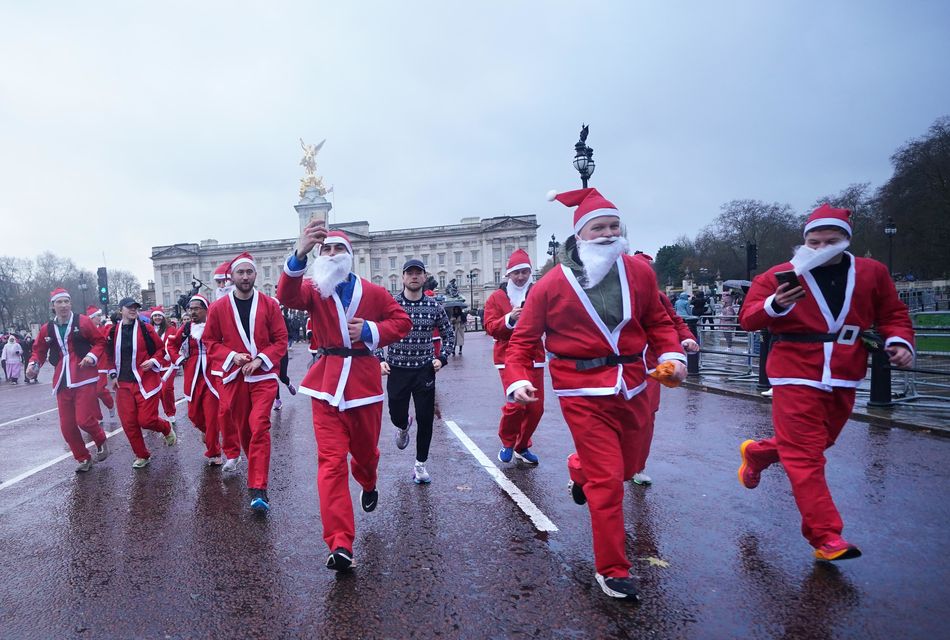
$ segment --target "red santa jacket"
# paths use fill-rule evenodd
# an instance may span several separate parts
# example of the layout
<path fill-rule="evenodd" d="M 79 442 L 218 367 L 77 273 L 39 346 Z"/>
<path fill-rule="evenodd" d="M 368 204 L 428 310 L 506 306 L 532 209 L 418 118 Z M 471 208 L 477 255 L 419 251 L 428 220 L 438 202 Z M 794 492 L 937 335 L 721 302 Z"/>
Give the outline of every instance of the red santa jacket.
<path fill-rule="evenodd" d="M 148 398 L 159 392 L 162 386 L 161 363 L 165 357 L 165 347 L 153 326 L 149 323 L 137 319 L 133 322 L 132 335 L 133 342 L 132 351 L 132 371 L 141 393 L 144 398 Z M 107 355 L 110 365 L 110 374 L 118 374 L 120 367 L 120 363 L 122 344 L 122 321 L 109 327 L 109 339 Z M 149 355 L 149 347 L 146 343 L 145 332 L 149 335 L 153 351 Z M 145 362 L 150 362 L 151 367 L 143 371 L 139 367 Z"/>
<path fill-rule="evenodd" d="M 313 335 L 320 348 L 365 349 L 369 351 L 384 347 L 405 337 L 413 327 L 406 312 L 385 289 L 361 278 L 356 277 L 351 302 L 345 311 L 336 291 L 330 298 L 323 298 L 310 280 L 301 278 L 306 270 L 292 271 L 286 264 L 277 287 L 278 297 L 285 306 L 308 311 L 312 321 Z M 310 369 L 299 386 L 301 392 L 327 402 L 341 411 L 382 401 L 384 397 L 378 360 L 374 357 L 324 355 Z M 371 343 L 353 342 L 349 336 L 347 322 L 354 318 L 362 318 L 369 326 L 373 339 Z"/>
<path fill-rule="evenodd" d="M 617 260 L 622 294 L 622 321 L 610 332 L 571 270 L 563 264 L 553 268 L 534 285 L 509 341 L 502 377 L 509 399 L 516 389 L 527 385 L 529 369 L 533 367 L 537 342 L 545 335 L 545 348 L 551 353 L 565 358 L 588 359 L 619 355 L 644 357 L 649 343 L 659 354 L 659 362 L 674 359 L 685 362 L 685 357 L 672 322 L 661 304 L 655 276 L 651 268 L 633 256 L 623 255 Z M 644 361 L 604 366 L 578 371 L 574 361 L 555 357 L 548 362 L 554 390 L 558 396 L 596 396 L 621 394 L 628 400 L 646 388 L 647 365 Z"/>
<path fill-rule="evenodd" d="M 215 397 L 219 397 L 216 386 L 212 380 L 208 364 L 207 350 L 202 340 L 205 324 L 186 323 L 180 330 L 176 331 L 174 338 L 168 342 L 168 350 L 174 367 L 180 367 L 184 362 L 184 376 L 183 389 L 186 400 L 190 403 L 199 382 L 206 385 Z"/>
<path fill-rule="evenodd" d="M 778 283 L 774 273 L 792 269 L 791 263 L 783 263 L 756 277 L 743 304 L 739 320 L 743 329 L 750 331 L 766 329 L 775 334 L 784 333 L 839 334 L 838 340 L 833 342 L 800 343 L 781 341 L 773 344 L 768 358 L 766 370 L 772 385 L 796 384 L 809 386 L 829 391 L 834 387 L 857 387 L 866 374 L 869 353 L 857 333 L 875 327 L 885 339 L 885 345 L 900 343 L 913 350 L 914 333 L 906 306 L 900 300 L 885 265 L 870 259 L 856 258 L 849 253 L 851 261 L 843 306 L 839 315 L 834 318 L 812 274 L 808 271 L 800 277 L 807 295 L 779 314 L 771 306 Z"/>
<path fill-rule="evenodd" d="M 252 358 L 259 357 L 263 364 L 254 374 L 245 377 L 246 382 L 253 383 L 269 379 L 278 380 L 279 361 L 286 354 L 288 345 L 288 334 L 278 301 L 254 289 L 250 313 L 250 336 L 245 333 L 234 298 L 233 292 L 213 302 L 209 308 L 202 339 L 207 350 L 210 371 L 213 375 L 221 377 L 225 385 L 241 375 L 241 367 L 235 366 L 233 362 L 235 356 L 241 353 L 248 353 Z"/>
<path fill-rule="evenodd" d="M 319 347 L 316 340 L 312 330 L 312 321 L 309 315 L 306 324 L 306 331 L 305 331 L 308 342 L 308 351 L 312 354 L 316 354 Z"/>
<path fill-rule="evenodd" d="M 508 345 L 515 326 L 509 323 L 509 315 L 514 308 L 505 289 L 500 287 L 490 295 L 484 306 L 484 324 L 486 332 L 494 339 L 493 354 L 493 361 L 496 368 L 504 369 Z M 545 365 L 544 347 L 542 341 L 538 340 L 532 357 L 534 367 L 542 369 Z M 528 289 L 529 294 L 534 285 L 533 283 Z"/>
<path fill-rule="evenodd" d="M 660 300 L 672 322 L 677 333 L 680 343 L 686 340 L 697 340 L 685 322 L 675 311 L 667 295 L 660 292 Z M 646 365 L 651 373 L 658 363 L 658 355 L 651 345 L 647 352 Z"/>
<path fill-rule="evenodd" d="M 98 381 L 98 372 L 97 367 L 104 356 L 106 341 L 102 334 L 85 315 L 72 314 L 66 328 L 66 338 L 65 345 L 55 325 L 50 333 L 50 323 L 42 325 L 34 344 L 30 363 L 40 367 L 51 357 L 56 360 L 52 387 L 54 396 L 59 389 L 65 375 L 65 388 L 75 388 Z M 86 355 L 91 355 L 97 365 L 92 367 L 81 367 L 80 363 Z"/>

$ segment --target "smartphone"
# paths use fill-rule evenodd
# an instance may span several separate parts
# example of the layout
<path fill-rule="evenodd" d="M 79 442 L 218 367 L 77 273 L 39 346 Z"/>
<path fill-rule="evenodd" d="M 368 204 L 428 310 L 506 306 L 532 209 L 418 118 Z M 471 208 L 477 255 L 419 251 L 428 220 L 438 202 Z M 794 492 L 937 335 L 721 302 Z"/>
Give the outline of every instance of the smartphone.
<path fill-rule="evenodd" d="M 780 285 L 785 284 L 789 285 L 786 291 L 802 286 L 800 281 L 794 271 L 790 270 L 786 271 L 775 272 L 775 275 Z"/>
<path fill-rule="evenodd" d="M 310 223 L 316 221 L 320 223 L 322 227 L 327 227 L 326 220 L 326 215 L 322 212 L 317 212 L 312 215 L 310 219 Z"/>

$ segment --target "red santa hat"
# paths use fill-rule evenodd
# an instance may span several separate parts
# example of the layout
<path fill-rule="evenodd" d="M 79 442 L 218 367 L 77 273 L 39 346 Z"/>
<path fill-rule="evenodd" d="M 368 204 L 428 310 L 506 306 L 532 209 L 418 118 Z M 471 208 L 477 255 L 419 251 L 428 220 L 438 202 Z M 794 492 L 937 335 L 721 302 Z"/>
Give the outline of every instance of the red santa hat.
<path fill-rule="evenodd" d="M 324 244 L 341 244 L 345 246 L 348 252 L 352 255 L 353 252 L 350 240 L 345 232 L 338 230 L 334 230 L 329 232 L 323 243 Z"/>
<path fill-rule="evenodd" d="M 435 293 L 436 292 L 431 289 L 427 289 L 421 293 L 425 293 L 424 294 L 433 298 L 435 297 Z"/>
<path fill-rule="evenodd" d="M 55 288 L 50 294 L 50 304 L 59 299 L 70 299 L 71 297 L 69 293 L 65 289 L 61 288 Z"/>
<path fill-rule="evenodd" d="M 585 224 L 596 217 L 605 216 L 612 216 L 621 217 L 617 208 L 594 188 L 587 188 L 561 193 L 552 190 L 546 195 L 549 201 L 556 200 L 569 207 L 577 207 L 574 213 L 574 231 L 576 235 Z"/>
<path fill-rule="evenodd" d="M 89 306 L 86 310 L 86 317 L 93 318 L 97 316 L 102 314 L 102 310 L 97 307 L 93 306 Z"/>
<path fill-rule="evenodd" d="M 159 315 L 165 318 L 165 313 L 162 306 L 156 306 L 150 308 L 149 312 L 149 316 L 152 317 Z"/>
<path fill-rule="evenodd" d="M 216 281 L 222 281 L 226 280 L 230 276 L 229 271 L 230 263 L 226 262 L 218 266 L 215 270 L 213 274 L 213 279 Z"/>
<path fill-rule="evenodd" d="M 228 273 L 231 274 L 242 264 L 249 264 L 256 272 L 257 267 L 253 257 L 249 252 L 242 252 L 231 261 L 229 266 Z"/>
<path fill-rule="evenodd" d="M 509 258 L 505 274 L 507 276 L 513 271 L 515 271 L 526 268 L 531 268 L 531 264 L 529 254 L 524 250 L 519 248 L 514 251 Z"/>
<path fill-rule="evenodd" d="M 805 225 L 803 235 L 816 228 L 830 226 L 837 227 L 846 232 L 849 237 L 852 237 L 851 215 L 851 211 L 848 209 L 832 207 L 829 203 L 825 203 L 812 212 L 808 217 Z"/>
<path fill-rule="evenodd" d="M 200 302 L 204 305 L 206 309 L 210 306 L 208 299 L 204 295 L 200 294 L 195 294 L 189 299 L 189 303 L 196 300 Z"/>

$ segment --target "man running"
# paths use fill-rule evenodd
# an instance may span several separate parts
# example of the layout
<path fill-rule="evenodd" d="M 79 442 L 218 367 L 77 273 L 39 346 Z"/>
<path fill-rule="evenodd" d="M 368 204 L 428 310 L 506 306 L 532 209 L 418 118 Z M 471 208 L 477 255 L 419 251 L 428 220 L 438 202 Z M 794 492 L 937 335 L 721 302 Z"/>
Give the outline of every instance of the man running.
<path fill-rule="evenodd" d="M 243 448 L 248 460 L 248 485 L 251 509 L 265 514 L 271 508 L 267 491 L 271 448 L 270 415 L 277 392 L 279 362 L 287 350 L 287 333 L 277 300 L 259 292 L 255 287 L 257 268 L 253 256 L 245 252 L 235 258 L 228 269 L 235 289 L 211 304 L 202 338 L 206 346 L 212 374 L 221 377 L 219 418 L 224 436 L 224 448 L 228 459 L 222 468 L 226 471 L 235 471 Z"/>
<path fill-rule="evenodd" d="M 177 369 L 169 353 L 169 344 L 176 334 L 176 330 L 170 324 L 162 307 L 158 306 L 149 310 L 150 321 L 162 342 L 165 349 L 165 354 L 161 369 L 163 380 L 162 390 L 160 394 L 161 405 L 168 421 L 174 427 L 176 423 L 175 380 Z"/>
<path fill-rule="evenodd" d="M 419 259 L 410 259 L 403 265 L 403 291 L 395 296 L 395 301 L 404 308 L 412 322 L 412 328 L 404 338 L 388 345 L 385 360 L 381 365 L 382 373 L 388 376 L 387 385 L 390 418 L 395 427 L 394 437 L 397 448 L 405 449 L 410 441 L 409 427 L 411 423 L 409 409 L 410 399 L 414 402 L 417 428 L 416 441 L 416 459 L 413 471 L 413 479 L 416 484 L 428 484 L 432 481 L 426 467 L 432 436 L 435 411 L 435 376 L 447 363 L 448 357 L 454 350 L 455 333 L 444 309 L 434 298 L 423 294 L 426 273 L 424 264 Z M 436 329 L 442 339 L 434 343 L 433 336 Z M 442 351 L 434 352 L 434 344 L 440 344 Z"/>
<path fill-rule="evenodd" d="M 58 287 L 49 295 L 55 318 L 40 327 L 25 375 L 27 379 L 36 380 L 39 370 L 47 360 L 54 366 L 52 390 L 57 402 L 61 432 L 78 464 L 76 472 L 87 472 L 92 468 L 93 460 L 80 431 L 90 434 L 96 445 L 96 461 L 104 461 L 109 455 L 106 435 L 101 426 L 97 414 L 96 384 L 98 380 L 97 363 L 104 358 L 105 338 L 87 317 L 72 313 L 70 293 Z"/>
<path fill-rule="evenodd" d="M 97 398 L 107 408 L 110 418 L 114 418 L 116 416 L 114 399 L 112 393 L 109 375 L 109 371 L 101 367 L 107 366 L 107 362 L 103 361 L 98 371 L 99 374 L 97 384 Z M 92 322 L 104 337 L 108 337 L 108 327 L 105 323 L 106 318 L 101 309 L 94 306 L 89 306 L 86 310 L 86 315 Z M 102 413 L 97 401 L 97 415 L 100 422 L 103 420 Z"/>
<path fill-rule="evenodd" d="M 739 482 L 750 490 L 758 486 L 762 471 L 780 461 L 789 480 L 802 520 L 801 530 L 819 561 L 837 561 L 861 556 L 859 548 L 842 537 L 843 521 L 831 497 L 825 477 L 825 450 L 835 442 L 853 410 L 856 389 L 867 374 L 868 345 L 886 350 L 892 367 L 906 367 L 912 364 L 914 333 L 906 305 L 900 301 L 887 267 L 876 261 L 847 253 L 852 234 L 851 211 L 824 204 L 809 215 L 804 230 L 804 246 L 797 250 L 794 258 L 756 277 L 742 307 L 739 320 L 743 329 L 750 332 L 767 328 L 773 336 L 766 370 L 772 387 L 774 437 L 758 441 L 746 440 L 740 446 Z M 866 332 L 873 327 L 883 338 L 883 345 Z"/>
<path fill-rule="evenodd" d="M 532 265 L 527 252 L 518 248 L 509 257 L 506 274 L 507 280 L 486 299 L 484 310 L 484 324 L 486 332 L 494 339 L 493 356 L 494 365 L 500 374 L 504 368 L 509 340 L 521 314 L 528 294 L 532 286 Z M 502 446 L 497 458 L 502 462 L 509 463 L 515 458 L 531 465 L 539 464 L 539 457 L 530 451 L 531 439 L 542 417 L 544 409 L 544 378 L 545 356 L 543 342 L 538 339 L 533 355 L 533 368 L 530 374 L 531 385 L 537 390 L 537 402 L 528 403 L 506 402 L 503 408 L 498 431 Z M 503 390 L 505 385 L 502 377 Z"/>
<path fill-rule="evenodd" d="M 330 550 L 325 566 L 343 572 L 352 566 L 355 525 L 348 483 L 348 456 L 353 477 L 361 486 L 360 503 L 365 512 L 374 511 L 378 503 L 377 477 L 383 394 L 379 364 L 372 351 L 405 336 L 413 326 L 408 315 L 386 290 L 353 274 L 352 245 L 343 231 L 328 232 L 321 221 L 314 220 L 304 228 L 279 280 L 278 297 L 287 307 L 308 311 L 312 322 L 312 332 L 319 345 L 317 362 L 310 368 L 299 387 L 300 392 L 310 396 L 318 459 L 317 483 L 324 540 Z M 309 254 L 318 244 L 321 248 L 313 266 L 312 280 L 303 280 Z"/>

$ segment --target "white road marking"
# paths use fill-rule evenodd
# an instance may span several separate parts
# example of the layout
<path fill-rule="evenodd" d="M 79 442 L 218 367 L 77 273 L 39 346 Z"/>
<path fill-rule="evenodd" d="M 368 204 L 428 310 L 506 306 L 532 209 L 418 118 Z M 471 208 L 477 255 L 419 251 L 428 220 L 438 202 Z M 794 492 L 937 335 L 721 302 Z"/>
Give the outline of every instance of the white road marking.
<path fill-rule="evenodd" d="M 44 411 L 12 420 L 4 423 L 0 423 L 0 427 L 4 427 L 13 424 L 43 415 L 44 415 L 57 410 L 58 409 L 54 407 L 54 408 Z"/>
<path fill-rule="evenodd" d="M 71 451 L 51 460 L 0 483 L 0 490 L 5 489 L 19 482 L 64 460 L 73 458 Z M 107 439 L 123 432 L 121 425 L 119 428 L 110 432 L 106 432 Z M 183 398 L 175 402 L 177 406 L 187 399 Z M 91 442 L 86 445 L 89 448 L 95 446 L 95 442 Z M 57 409 L 52 409 L 43 413 L 49 413 L 49 411 L 54 411 Z M 22 417 L 20 420 L 27 419 Z M 34 414 L 38 416 L 43 414 Z"/>
<path fill-rule="evenodd" d="M 445 424 L 476 459 L 482 467 L 511 498 L 532 521 L 537 530 L 554 532 L 559 530 L 555 524 L 516 486 L 468 436 L 454 421 L 444 420 Z"/>

